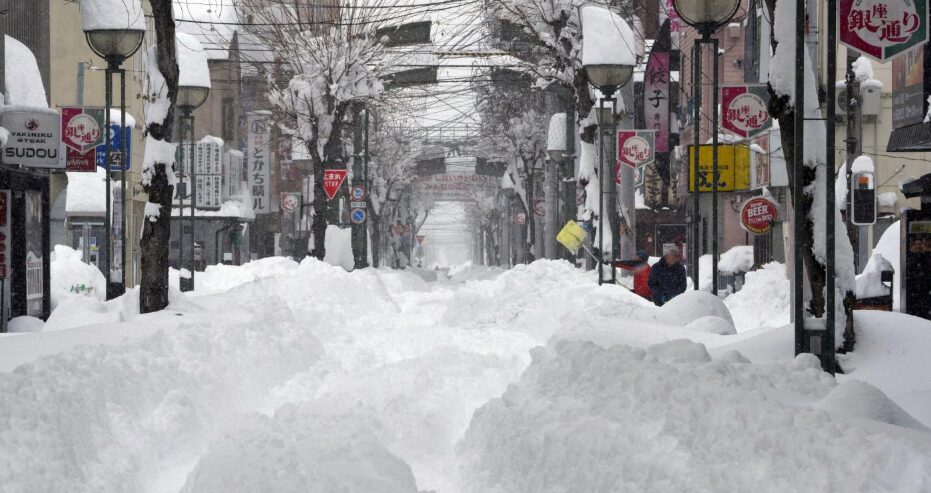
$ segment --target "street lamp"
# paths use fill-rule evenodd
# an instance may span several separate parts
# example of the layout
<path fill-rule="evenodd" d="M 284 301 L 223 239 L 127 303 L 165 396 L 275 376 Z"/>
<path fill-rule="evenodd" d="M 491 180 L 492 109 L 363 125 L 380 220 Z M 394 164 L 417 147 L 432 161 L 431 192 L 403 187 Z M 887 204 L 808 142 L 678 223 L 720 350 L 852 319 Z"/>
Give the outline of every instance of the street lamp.
<path fill-rule="evenodd" d="M 617 110 L 617 101 L 614 95 L 618 88 L 623 87 L 632 77 L 637 58 L 634 52 L 635 43 L 632 30 L 626 22 L 618 15 L 606 8 L 594 5 L 589 5 L 579 8 L 584 40 L 582 50 L 583 66 L 590 81 L 602 94 L 596 114 L 599 119 L 599 133 L 600 155 L 598 176 L 600 180 L 598 222 L 598 279 L 599 285 L 604 284 L 605 244 L 604 215 L 608 209 L 605 205 L 605 189 L 614 183 L 605 174 L 604 128 L 606 124 L 612 134 L 616 132 L 615 117 Z M 612 263 L 610 283 L 616 283 L 616 272 Z M 610 111 L 605 108 L 605 103 L 610 103 Z M 616 211 L 616 205 L 610 209 Z"/>
<path fill-rule="evenodd" d="M 712 176 L 711 180 L 712 194 L 712 293 L 718 295 L 718 230 L 719 226 L 718 209 L 718 178 L 719 174 L 718 151 L 718 106 L 719 62 L 718 58 L 719 40 L 711 36 L 734 16 L 740 5 L 740 0 L 673 0 L 673 5 L 676 12 L 685 23 L 696 29 L 701 36 L 693 45 L 693 92 L 695 100 L 693 117 L 694 125 L 694 166 L 692 170 L 693 195 L 692 230 L 691 237 L 692 249 L 690 260 L 694 289 L 699 289 L 700 226 L 699 158 L 701 145 L 700 127 L 702 96 L 702 81 L 701 77 L 702 65 L 702 44 L 711 44 L 713 65 L 712 84 L 713 101 L 712 108 Z"/>
<path fill-rule="evenodd" d="M 99 10 L 99 2 L 82 0 L 82 27 L 88 44 L 92 51 L 107 62 L 105 73 L 105 129 L 106 204 L 104 221 L 106 250 L 103 256 L 103 270 L 107 279 L 106 292 L 106 299 L 112 299 L 125 293 L 126 279 L 126 201 L 127 197 L 125 119 L 126 108 L 125 93 L 125 70 L 121 67 L 123 62 L 137 51 L 142 44 L 145 32 L 145 21 L 139 0 L 126 0 L 122 4 L 125 9 L 124 15 L 107 15 Z M 113 83 L 112 78 L 114 73 L 119 73 L 120 79 L 120 152 L 118 161 L 122 188 L 120 214 L 120 231 L 121 253 L 118 282 L 114 282 L 114 273 L 111 266 L 112 227 L 111 222 L 111 173 L 113 166 L 111 159 L 111 109 L 113 105 Z"/>
<path fill-rule="evenodd" d="M 196 168 L 193 153 L 195 137 L 193 111 L 205 103 L 209 95 L 211 85 L 206 53 L 197 39 L 185 33 L 176 33 L 179 74 L 179 83 L 176 103 L 182 115 L 180 125 L 181 133 L 179 137 L 180 147 L 180 161 L 184 164 L 185 131 L 189 132 L 187 141 L 191 154 L 188 181 L 190 188 L 190 244 L 191 254 L 189 278 L 180 277 L 180 291 L 192 291 L 194 287 L 194 278 L 196 265 L 194 257 L 195 247 L 196 176 Z M 183 217 L 179 216 L 179 270 L 184 268 L 184 238 Z M 183 197 L 181 210 L 183 213 Z"/>

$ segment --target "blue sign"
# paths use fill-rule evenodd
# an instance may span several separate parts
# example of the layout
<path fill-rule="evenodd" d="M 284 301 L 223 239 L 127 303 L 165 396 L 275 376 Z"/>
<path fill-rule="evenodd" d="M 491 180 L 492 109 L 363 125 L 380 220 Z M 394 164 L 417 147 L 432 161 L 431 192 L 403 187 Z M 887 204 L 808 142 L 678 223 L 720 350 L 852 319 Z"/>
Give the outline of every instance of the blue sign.
<path fill-rule="evenodd" d="M 364 187 L 360 186 L 361 185 L 357 185 L 352 188 L 351 194 L 354 201 L 362 201 L 365 197 L 365 192 Z"/>
<path fill-rule="evenodd" d="M 111 162 L 110 171 L 118 171 L 122 169 L 129 170 L 131 167 L 131 156 L 132 128 L 127 126 L 121 134 L 119 131 L 120 124 L 111 124 L 110 128 L 110 158 Z M 105 167 L 106 153 L 106 147 L 102 144 L 96 147 L 97 167 Z M 125 168 L 121 168 L 121 142 L 125 139 L 126 153 Z"/>
<path fill-rule="evenodd" d="M 366 211 L 363 209 L 353 209 L 351 212 L 351 220 L 353 224 L 361 224 L 365 222 L 366 218 Z"/>

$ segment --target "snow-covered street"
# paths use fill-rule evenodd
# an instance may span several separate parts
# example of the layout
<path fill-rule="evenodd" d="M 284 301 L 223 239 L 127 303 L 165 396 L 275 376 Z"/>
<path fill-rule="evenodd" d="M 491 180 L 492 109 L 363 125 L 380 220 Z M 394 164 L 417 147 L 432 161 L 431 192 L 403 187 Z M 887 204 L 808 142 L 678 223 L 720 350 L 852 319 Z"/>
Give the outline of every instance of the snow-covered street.
<path fill-rule="evenodd" d="M 63 300 L 42 332 L 3 335 L 0 344 L 6 365 L 0 375 L 0 483 L 3 491 L 352 491 L 356 492 L 681 491 L 931 491 L 930 385 L 913 374 L 908 386 L 896 372 L 928 369 L 906 353 L 927 354 L 930 324 L 896 314 L 902 327 L 912 323 L 911 347 L 899 349 L 899 358 L 887 358 L 889 338 L 865 337 L 863 349 L 850 363 L 854 371 L 836 383 L 811 356 L 791 359 L 791 328 L 734 331 L 725 305 L 706 293 L 691 292 L 658 309 L 619 287 L 598 287 L 592 275 L 561 262 L 543 261 L 509 270 L 466 268 L 447 278 L 442 272 L 373 270 L 350 272 L 318 262 L 269 258 L 240 267 L 214 266 L 203 273 L 198 292 L 175 295 L 168 311 L 140 316 L 126 297 L 103 303 L 87 296 Z M 908 414 L 881 391 L 907 393 Z M 112 322 L 57 330 L 84 318 Z M 861 367 L 865 378 L 880 389 L 855 379 Z M 868 325 L 872 329 L 890 315 L 880 315 Z"/>

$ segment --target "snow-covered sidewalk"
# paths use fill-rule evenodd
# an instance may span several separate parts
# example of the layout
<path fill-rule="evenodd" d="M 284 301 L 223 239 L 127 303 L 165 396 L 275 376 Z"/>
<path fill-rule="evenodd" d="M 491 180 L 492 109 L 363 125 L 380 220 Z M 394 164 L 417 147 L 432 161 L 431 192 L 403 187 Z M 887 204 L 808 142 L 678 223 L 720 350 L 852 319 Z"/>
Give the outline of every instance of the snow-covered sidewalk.
<path fill-rule="evenodd" d="M 882 355 L 883 338 L 864 338 L 867 349 L 847 362 L 855 371 L 841 383 L 820 372 L 811 358 L 779 357 L 769 343 L 782 337 L 783 329 L 760 329 L 737 334 L 726 304 L 704 293 L 693 293 L 660 310 L 617 286 L 597 287 L 592 275 L 560 262 L 543 261 L 506 271 L 473 269 L 452 282 L 429 282 L 411 271 L 367 270 L 350 273 L 312 260 L 267 259 L 241 267 L 214 266 L 198 276 L 198 292 L 174 296 L 171 308 L 161 313 L 138 316 L 130 300 L 68 299 L 46 328 L 78 325 L 83 316 L 103 324 L 0 338 L 0 421 L 0 491 L 354 491 L 358 492 L 679 491 L 824 491 L 931 490 L 931 433 L 877 389 L 856 380 L 858 371 L 880 388 L 899 371 Z M 899 383 L 898 391 L 914 409 L 924 409 L 920 387 Z M 909 332 L 913 346 L 930 339 L 919 331 Z M 753 363 L 731 349 L 766 356 Z"/>

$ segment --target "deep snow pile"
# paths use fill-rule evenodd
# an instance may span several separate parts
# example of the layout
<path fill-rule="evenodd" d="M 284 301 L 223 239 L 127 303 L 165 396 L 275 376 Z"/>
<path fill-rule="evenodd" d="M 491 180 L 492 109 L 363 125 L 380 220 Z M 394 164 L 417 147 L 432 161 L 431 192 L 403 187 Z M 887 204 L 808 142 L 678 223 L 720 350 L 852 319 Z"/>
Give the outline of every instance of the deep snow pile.
<path fill-rule="evenodd" d="M 742 332 L 756 329 L 780 327 L 790 323 L 791 305 L 790 283 L 786 275 L 785 265 L 777 262 L 767 264 L 757 271 L 746 272 L 744 284 L 741 290 L 734 293 L 725 298 L 724 302 L 733 317 L 737 330 Z"/>
<path fill-rule="evenodd" d="M 875 388 L 851 381 L 839 387 L 806 359 L 791 361 L 791 345 L 774 350 L 760 332 L 734 335 L 734 320 L 724 302 L 707 292 L 688 292 L 660 309 L 619 286 L 597 286 L 593 275 L 561 261 L 540 261 L 503 272 L 472 267 L 460 281 L 427 282 L 423 272 L 366 269 L 352 272 L 313 260 L 264 259 L 241 267 L 220 266 L 198 274 L 195 293 L 172 292 L 168 311 L 139 316 L 136 291 L 108 303 L 84 296 L 58 306 L 47 326 L 98 324 L 61 331 L 0 335 L 0 485 L 14 491 L 426 491 L 584 491 L 749 489 L 758 480 L 786 490 L 817 489 L 835 479 L 839 489 L 889 489 L 906 482 L 920 490 L 931 468 L 926 435 L 907 413 L 921 402 L 903 410 Z M 735 343 L 766 347 L 785 362 L 754 364 L 727 349 Z M 873 375 L 892 363 L 866 352 L 852 374 Z M 788 468 L 810 463 L 812 456 L 827 460 L 823 471 L 784 475 Z M 912 343 L 916 359 L 921 353 L 917 331 Z M 844 450 L 846 463 L 836 464 L 837 450 Z M 879 379 L 863 379 L 886 391 Z M 885 342 L 870 346 L 882 353 Z"/>
<path fill-rule="evenodd" d="M 52 309 L 56 308 L 61 303 L 74 298 L 87 297 L 103 300 L 106 294 L 106 281 L 99 269 L 82 261 L 82 254 L 67 246 L 61 245 L 56 245 L 52 254 L 50 265 L 50 274 L 51 284 L 50 288 Z"/>
<path fill-rule="evenodd" d="M 821 373 L 817 360 L 809 355 L 784 364 L 754 365 L 734 352 L 713 362 L 703 346 L 686 341 L 674 341 L 642 350 L 618 345 L 607 349 L 589 343 L 562 341 L 533 351 L 533 363 L 515 386 L 477 411 L 459 450 L 470 480 L 469 491 L 483 492 L 752 491 L 927 491 L 931 486 L 931 435 L 917 431 L 843 418 L 815 409 L 819 404 L 833 405 L 832 394 L 840 389 L 828 375 Z M 848 407 L 857 400 L 843 397 Z"/>

